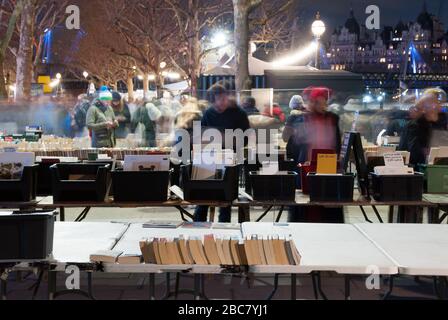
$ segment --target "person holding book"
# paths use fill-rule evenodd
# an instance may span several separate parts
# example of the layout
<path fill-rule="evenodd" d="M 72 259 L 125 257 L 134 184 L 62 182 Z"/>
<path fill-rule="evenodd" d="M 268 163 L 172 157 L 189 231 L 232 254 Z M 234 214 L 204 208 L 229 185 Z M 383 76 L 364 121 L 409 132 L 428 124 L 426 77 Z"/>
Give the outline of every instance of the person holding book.
<path fill-rule="evenodd" d="M 246 112 L 238 106 L 234 100 L 230 99 L 228 91 L 224 86 L 218 84 L 211 87 L 208 92 L 209 101 L 211 105 L 204 113 L 201 124 L 203 128 L 214 128 L 219 130 L 224 134 L 225 130 L 229 129 L 234 130 L 240 129 L 244 131 L 250 129 L 249 119 Z M 195 211 L 194 220 L 197 222 L 202 222 L 206 221 L 209 207 L 205 206 L 198 206 Z M 219 222 L 224 223 L 231 222 L 231 207 L 224 208 L 220 208 Z"/>
<path fill-rule="evenodd" d="M 92 141 L 92 148 L 112 148 L 116 145 L 115 130 L 119 125 L 118 121 L 116 120 L 114 111 L 111 105 L 113 99 L 112 94 L 106 86 L 103 86 L 100 90 L 98 98 L 94 100 L 86 115 L 86 124 L 91 133 Z"/>
<path fill-rule="evenodd" d="M 125 139 L 129 133 L 129 129 L 131 122 L 131 115 L 128 104 L 124 100 L 119 92 L 114 91 L 112 94 L 113 99 L 112 102 L 112 106 L 117 120 L 119 124 L 115 132 L 116 138 L 119 139 Z"/>
<path fill-rule="evenodd" d="M 289 150 L 293 158 L 297 164 L 302 164 L 309 163 L 312 159 L 312 154 L 313 150 L 334 150 L 335 154 L 340 154 L 341 144 L 341 135 L 339 127 L 339 117 L 335 114 L 328 111 L 328 102 L 331 95 L 331 89 L 323 87 L 309 87 L 304 92 L 304 96 L 307 100 L 306 111 L 299 115 L 294 122 L 295 124 L 292 136 L 288 140 L 290 144 Z M 334 223 L 344 223 L 343 209 L 326 209 L 318 207 L 302 208 L 292 206 L 289 210 L 289 222 L 311 222 Z"/>

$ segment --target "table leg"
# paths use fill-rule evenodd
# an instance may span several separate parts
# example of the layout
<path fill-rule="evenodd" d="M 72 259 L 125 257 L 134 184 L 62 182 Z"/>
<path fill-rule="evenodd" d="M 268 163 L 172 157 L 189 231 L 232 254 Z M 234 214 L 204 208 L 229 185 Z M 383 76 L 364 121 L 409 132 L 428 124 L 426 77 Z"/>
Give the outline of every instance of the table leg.
<path fill-rule="evenodd" d="M 216 207 L 210 207 L 210 209 L 209 222 L 213 223 L 215 220 L 216 211 Z"/>
<path fill-rule="evenodd" d="M 291 274 L 291 299 L 292 301 L 296 301 L 297 299 L 297 275 L 295 274 Z"/>
<path fill-rule="evenodd" d="M 349 275 L 345 275 L 345 300 L 351 300 L 351 280 Z"/>
<path fill-rule="evenodd" d="M 59 213 L 60 217 L 60 221 L 63 222 L 65 222 L 65 209 L 64 207 L 60 207 L 60 211 Z"/>
<path fill-rule="evenodd" d="M 86 207 L 81 213 L 75 220 L 75 222 L 81 222 L 85 220 L 87 216 L 90 211 L 91 207 Z"/>
<path fill-rule="evenodd" d="M 250 222 L 250 206 L 239 206 L 238 209 L 238 217 L 239 223 Z"/>
<path fill-rule="evenodd" d="M 380 223 L 384 223 L 384 222 L 379 212 L 376 207 L 377 206 L 372 206 L 372 207 L 374 211 L 376 216 Z"/>
<path fill-rule="evenodd" d="M 388 219 L 388 223 L 392 224 L 394 221 L 393 222 L 394 218 L 394 206 L 389 206 Z"/>
<path fill-rule="evenodd" d="M 155 291 L 155 274 L 151 273 L 150 275 L 149 273 L 149 297 L 151 301 L 155 301 L 156 300 Z"/>
<path fill-rule="evenodd" d="M 195 274 L 194 277 L 194 300 L 198 301 L 201 300 L 201 277 L 199 274 Z"/>
<path fill-rule="evenodd" d="M 392 294 L 394 287 L 394 276 L 390 276 L 389 281 L 388 290 L 385 294 L 383 298 L 383 300 L 388 300 Z"/>
<path fill-rule="evenodd" d="M 4 269 L 0 269 L 0 300 L 6 300 L 7 298 L 7 274 Z"/>
<path fill-rule="evenodd" d="M 434 291 L 436 295 L 439 300 L 445 300 L 447 297 L 447 289 L 448 289 L 447 285 L 448 285 L 446 277 L 433 277 L 434 289 Z"/>
<path fill-rule="evenodd" d="M 314 278 L 313 285 L 316 286 L 315 291 L 316 293 L 316 288 L 318 293 L 322 298 L 324 300 L 328 300 L 328 299 L 322 288 L 321 283 L 321 277 L 320 272 L 315 272 L 312 274 L 313 280 Z"/>
<path fill-rule="evenodd" d="M 366 212 L 363 206 L 359 206 L 364 217 L 366 221 L 366 222 L 371 223 L 373 223 L 368 217 Z"/>
<path fill-rule="evenodd" d="M 49 270 L 48 273 L 48 300 L 54 300 L 55 297 L 57 276 L 57 273 L 58 272 Z"/>
<path fill-rule="evenodd" d="M 89 272 L 87 273 L 88 289 L 88 295 L 91 300 L 96 300 L 93 293 L 93 282 L 92 280 L 93 272 Z"/>
<path fill-rule="evenodd" d="M 272 205 L 270 206 L 269 206 L 265 212 L 255 221 L 257 222 L 261 222 L 261 220 L 263 220 L 266 215 L 271 211 L 274 206 Z"/>
<path fill-rule="evenodd" d="M 267 300 L 272 300 L 278 290 L 279 279 L 279 275 L 277 274 L 275 274 L 274 283 L 274 288 L 270 295 L 268 296 Z"/>
<path fill-rule="evenodd" d="M 428 208 L 428 223 L 431 224 L 439 224 L 440 222 L 440 209 L 437 207 L 433 207 Z"/>
<path fill-rule="evenodd" d="M 283 205 L 282 207 L 281 205 L 280 210 L 276 219 L 276 223 L 279 223 L 282 217 L 283 212 L 285 207 Z"/>

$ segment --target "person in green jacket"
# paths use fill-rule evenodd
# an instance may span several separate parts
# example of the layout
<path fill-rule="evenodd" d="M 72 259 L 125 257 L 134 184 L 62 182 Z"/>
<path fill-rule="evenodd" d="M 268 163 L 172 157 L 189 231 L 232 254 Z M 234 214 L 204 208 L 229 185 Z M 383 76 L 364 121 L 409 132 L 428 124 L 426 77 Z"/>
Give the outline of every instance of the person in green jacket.
<path fill-rule="evenodd" d="M 111 106 L 112 99 L 112 94 L 105 85 L 100 90 L 99 97 L 92 102 L 92 106 L 88 110 L 86 118 L 86 125 L 91 132 L 92 140 L 92 148 L 114 148 L 116 143 L 115 134 L 115 130 L 119 125 L 118 121 L 116 120 L 113 108 Z"/>

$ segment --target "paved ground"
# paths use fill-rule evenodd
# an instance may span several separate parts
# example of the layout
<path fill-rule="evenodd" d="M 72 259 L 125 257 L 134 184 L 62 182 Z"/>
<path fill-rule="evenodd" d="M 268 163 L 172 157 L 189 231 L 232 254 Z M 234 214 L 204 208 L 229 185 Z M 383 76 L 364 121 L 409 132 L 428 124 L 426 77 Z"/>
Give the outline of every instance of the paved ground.
<path fill-rule="evenodd" d="M 206 277 L 206 291 L 209 298 L 216 299 L 265 299 L 272 291 L 273 276 L 254 279 L 250 279 L 227 276 Z M 94 285 L 94 294 L 97 299 L 118 299 L 141 300 L 148 299 L 148 278 L 141 275 L 116 275 L 96 273 L 93 277 Z M 179 214 L 175 211 L 168 209 L 93 209 L 85 221 L 118 221 L 141 222 L 158 219 L 175 221 L 179 219 Z M 428 278 L 417 279 L 411 278 L 399 278 L 396 283 L 392 298 L 406 299 L 410 298 L 425 299 L 434 299 L 432 279 Z M 24 280 L 17 281 L 16 275 L 12 273 L 8 288 L 8 299 L 24 300 L 31 299 L 32 295 L 30 288 L 35 282 L 36 275 L 26 275 Z M 381 299 L 388 286 L 383 282 L 381 290 L 367 290 L 364 278 L 356 277 L 351 281 L 352 299 L 356 300 L 360 299 L 375 300 Z M 334 274 L 324 274 L 322 281 L 323 289 L 329 299 L 344 299 L 344 278 Z M 298 299 L 314 299 L 312 283 L 310 277 L 301 277 L 298 282 L 297 291 Z M 281 277 L 279 290 L 274 299 L 290 299 L 290 279 Z M 346 222 L 351 223 L 365 222 L 361 213 L 358 208 L 350 208 L 346 213 Z M 157 285 L 157 297 L 160 298 L 165 294 L 166 284 L 165 276 L 156 277 Z M 73 221 L 82 209 L 71 209 L 66 212 L 66 221 Z M 193 288 L 192 277 L 182 276 L 181 283 L 181 288 Z M 45 279 L 36 299 L 46 299 L 47 294 L 46 281 Z M 62 290 L 65 282 L 64 274 L 59 274 L 58 279 L 58 288 Z M 61 297 L 61 299 L 83 299 L 82 297 L 71 295 Z M 261 214 L 261 210 L 255 210 L 252 216 L 252 221 Z M 372 220 L 377 221 L 372 210 L 368 208 L 368 214 Z M 269 214 L 264 221 L 274 221 L 275 214 Z M 381 214 L 386 222 L 387 220 L 386 208 L 382 208 Z M 191 295 L 180 295 L 178 299 L 191 299 Z M 83 277 L 82 288 L 86 290 L 86 279 Z M 236 222 L 237 217 L 235 212 L 233 218 Z M 171 283 L 174 287 L 174 274 Z M 283 220 L 287 219 L 285 214 Z"/>

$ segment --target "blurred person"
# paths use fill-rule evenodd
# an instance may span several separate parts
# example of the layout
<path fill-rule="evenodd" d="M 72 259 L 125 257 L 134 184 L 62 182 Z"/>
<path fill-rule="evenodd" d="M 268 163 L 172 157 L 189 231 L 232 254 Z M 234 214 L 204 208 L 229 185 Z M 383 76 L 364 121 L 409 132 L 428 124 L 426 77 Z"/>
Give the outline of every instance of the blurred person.
<path fill-rule="evenodd" d="M 157 122 L 162 116 L 162 114 L 158 108 L 152 103 L 143 101 L 137 108 L 132 118 L 131 129 L 138 137 L 141 141 L 141 147 L 156 147 L 156 140 Z"/>
<path fill-rule="evenodd" d="M 211 105 L 204 113 L 201 124 L 203 129 L 208 128 L 214 128 L 223 132 L 227 129 L 235 130 L 240 129 L 244 131 L 250 129 L 250 126 L 247 114 L 238 106 L 234 100 L 229 97 L 229 91 L 223 86 L 218 84 L 211 87 L 208 92 L 208 97 Z M 203 222 L 207 220 L 209 206 L 198 206 L 195 211 L 194 221 L 199 222 Z M 226 223 L 231 222 L 231 207 L 224 208 L 220 208 L 219 222 Z"/>
<path fill-rule="evenodd" d="M 247 114 L 248 116 L 261 114 L 260 113 L 260 112 L 256 106 L 256 99 L 250 96 L 248 97 L 246 97 L 243 99 L 242 108 Z"/>
<path fill-rule="evenodd" d="M 339 153 L 341 145 L 341 135 L 339 127 L 339 116 L 327 111 L 329 98 L 331 94 L 331 90 L 324 87 L 312 87 L 305 90 L 305 93 L 308 99 L 308 103 L 305 111 L 295 119 L 296 124 L 293 131 L 294 134 L 288 140 L 292 154 L 292 158 L 299 164 L 311 161 L 312 150 L 317 149 L 328 149 L 335 150 L 336 153 Z"/>
<path fill-rule="evenodd" d="M 288 117 L 282 136 L 284 142 L 287 143 L 287 155 L 289 159 L 293 159 L 292 143 L 291 138 L 295 135 L 296 131 L 302 122 L 303 118 L 302 115 L 306 110 L 305 105 L 303 98 L 299 95 L 295 95 L 290 99 L 289 107 L 291 110 L 290 116 Z"/>
<path fill-rule="evenodd" d="M 119 124 L 115 131 L 115 135 L 117 139 L 125 139 L 129 133 L 130 129 L 131 119 L 131 115 L 128 104 L 124 100 L 119 92 L 113 91 L 112 94 L 112 107 L 114 111 L 115 117 Z"/>
<path fill-rule="evenodd" d="M 116 146 L 115 130 L 119 125 L 119 124 L 115 117 L 114 111 L 111 105 L 113 99 L 112 94 L 106 86 L 103 86 L 100 90 L 98 98 L 93 101 L 86 115 L 86 125 L 91 132 L 92 140 L 92 148 L 112 148 Z"/>
<path fill-rule="evenodd" d="M 272 106 L 272 111 L 270 105 L 266 105 L 264 110 L 262 113 L 263 115 L 271 117 L 275 119 L 280 123 L 284 124 L 286 120 L 286 116 L 284 113 L 282 109 L 278 103 L 274 103 Z"/>
<path fill-rule="evenodd" d="M 419 117 L 409 122 L 404 131 L 399 146 L 399 150 L 410 152 L 410 164 L 414 166 L 421 164 L 425 164 L 430 151 L 432 140 L 438 135 L 434 132 L 447 130 L 447 124 L 446 117 L 441 113 L 442 109 L 442 105 L 446 99 L 446 94 L 444 98 L 439 91 L 431 89 L 424 92 L 423 96 L 417 101 L 415 108 L 418 110 L 414 113 Z"/>
<path fill-rule="evenodd" d="M 293 134 L 288 141 L 290 142 L 290 151 L 297 164 L 311 162 L 312 150 L 321 149 L 333 150 L 339 155 L 341 147 L 341 136 L 339 126 L 339 117 L 328 111 L 328 102 L 331 95 L 331 90 L 324 87 L 311 87 L 305 90 L 304 95 L 307 99 L 307 111 L 297 117 L 293 130 Z M 344 215 L 342 209 L 329 209 L 318 207 L 300 208 L 302 207 L 290 207 L 288 221 L 293 222 L 310 222 L 333 223 L 344 223 Z"/>
<path fill-rule="evenodd" d="M 94 97 L 86 94 L 83 94 L 78 97 L 78 101 L 75 106 L 73 113 L 73 121 L 72 125 L 74 132 L 74 137 L 83 137 L 88 135 L 88 131 L 86 125 L 86 119 L 87 113 L 92 103 Z"/>
<path fill-rule="evenodd" d="M 202 111 L 196 98 L 189 98 L 180 111 L 176 114 L 175 125 L 176 129 L 183 129 L 188 131 L 191 133 L 193 129 L 193 125 L 195 121 L 201 121 L 202 117 Z"/>

